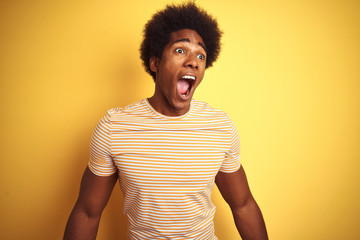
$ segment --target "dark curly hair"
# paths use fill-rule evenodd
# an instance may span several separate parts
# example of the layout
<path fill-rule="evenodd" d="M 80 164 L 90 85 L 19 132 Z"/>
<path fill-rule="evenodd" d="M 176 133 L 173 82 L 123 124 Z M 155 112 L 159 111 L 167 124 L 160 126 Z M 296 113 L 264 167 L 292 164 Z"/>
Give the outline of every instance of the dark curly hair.
<path fill-rule="evenodd" d="M 202 38 L 205 44 L 207 56 L 206 61 L 206 68 L 210 67 L 217 58 L 220 52 L 220 40 L 222 32 L 219 28 L 216 20 L 204 10 L 200 8 L 193 2 L 188 2 L 178 5 L 167 5 L 165 9 L 157 12 L 153 16 L 146 24 L 143 32 L 144 38 L 140 48 L 142 63 L 146 71 L 153 77 L 154 81 L 157 75 L 151 71 L 149 64 L 150 57 L 157 57 L 160 59 L 165 46 L 170 41 L 170 33 L 184 29 L 190 29 L 196 31 Z"/>

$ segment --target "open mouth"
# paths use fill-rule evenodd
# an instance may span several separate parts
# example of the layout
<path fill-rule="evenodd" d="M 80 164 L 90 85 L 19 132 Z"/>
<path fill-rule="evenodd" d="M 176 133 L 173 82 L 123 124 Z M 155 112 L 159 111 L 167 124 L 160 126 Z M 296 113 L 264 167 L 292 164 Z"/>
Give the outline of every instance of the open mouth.
<path fill-rule="evenodd" d="M 196 77 L 191 75 L 183 75 L 177 82 L 177 87 L 179 92 L 181 96 L 185 98 L 189 96 L 191 90 L 194 83 L 195 83 Z"/>

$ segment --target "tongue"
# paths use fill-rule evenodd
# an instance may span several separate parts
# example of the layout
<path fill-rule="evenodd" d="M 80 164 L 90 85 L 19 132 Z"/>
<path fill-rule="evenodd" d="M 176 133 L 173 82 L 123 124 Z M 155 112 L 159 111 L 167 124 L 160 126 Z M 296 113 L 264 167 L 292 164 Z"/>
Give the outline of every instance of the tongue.
<path fill-rule="evenodd" d="M 181 94 L 186 94 L 186 93 L 188 90 L 190 85 L 189 84 L 186 80 L 180 79 L 179 81 L 178 79 L 177 86 L 180 93 Z"/>

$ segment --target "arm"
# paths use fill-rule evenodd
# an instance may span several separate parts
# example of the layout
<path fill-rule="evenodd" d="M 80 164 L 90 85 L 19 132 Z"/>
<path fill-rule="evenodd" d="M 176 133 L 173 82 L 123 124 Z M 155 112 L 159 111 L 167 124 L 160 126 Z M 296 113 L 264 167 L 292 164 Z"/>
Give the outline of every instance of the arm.
<path fill-rule="evenodd" d="M 117 173 L 107 177 L 101 177 L 94 174 L 87 167 L 82 178 L 79 196 L 67 223 L 64 236 L 64 240 L 74 240 L 72 239 L 80 240 L 85 239 L 87 240 L 96 238 L 97 231 L 101 215 L 110 197 L 112 191 L 117 179 Z"/>
<path fill-rule="evenodd" d="M 225 200 L 229 205 L 231 209 L 237 229 L 243 240 L 267 240 L 268 238 L 266 229 L 264 221 L 260 210 L 250 191 L 244 170 L 241 165 L 241 168 L 235 172 L 231 173 L 227 173 L 221 172 L 218 173 L 215 180 L 220 192 Z"/>

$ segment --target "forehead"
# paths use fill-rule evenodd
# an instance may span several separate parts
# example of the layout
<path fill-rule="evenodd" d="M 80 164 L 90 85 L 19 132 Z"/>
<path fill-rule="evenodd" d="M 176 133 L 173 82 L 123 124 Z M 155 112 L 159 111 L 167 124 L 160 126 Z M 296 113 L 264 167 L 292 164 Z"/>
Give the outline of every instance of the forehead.
<path fill-rule="evenodd" d="M 177 42 L 187 42 L 194 43 L 199 45 L 205 49 L 205 45 L 202 38 L 196 31 L 189 29 L 183 29 L 171 33 L 170 36 L 169 45 L 171 45 Z"/>

